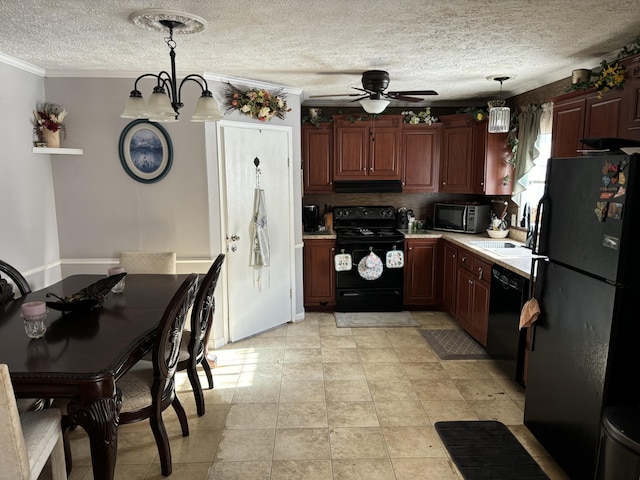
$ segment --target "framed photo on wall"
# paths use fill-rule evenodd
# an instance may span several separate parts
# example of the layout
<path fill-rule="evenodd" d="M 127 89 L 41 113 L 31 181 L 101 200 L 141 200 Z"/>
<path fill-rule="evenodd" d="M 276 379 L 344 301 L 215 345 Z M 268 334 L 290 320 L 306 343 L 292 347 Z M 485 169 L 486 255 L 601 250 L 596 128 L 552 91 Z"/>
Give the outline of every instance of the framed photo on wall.
<path fill-rule="evenodd" d="M 157 182 L 166 176 L 171 167 L 173 158 L 173 149 L 171 140 L 166 130 L 160 125 L 142 118 L 129 123 L 121 133 L 119 143 L 119 154 L 121 163 L 127 174 L 135 180 L 142 183 L 152 183 Z"/>

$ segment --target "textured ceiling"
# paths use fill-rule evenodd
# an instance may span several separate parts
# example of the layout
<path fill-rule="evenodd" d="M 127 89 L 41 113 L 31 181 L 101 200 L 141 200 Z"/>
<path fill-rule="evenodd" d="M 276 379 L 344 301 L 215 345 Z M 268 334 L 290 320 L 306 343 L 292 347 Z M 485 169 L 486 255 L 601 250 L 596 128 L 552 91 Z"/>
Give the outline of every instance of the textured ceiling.
<path fill-rule="evenodd" d="M 192 13 L 205 19 L 208 24 L 204 31 L 190 35 L 175 35 L 178 75 L 195 72 L 252 79 L 302 89 L 305 96 L 356 92 L 350 87 L 359 87 L 362 70 L 386 69 L 392 78 L 388 90 L 434 89 L 440 96 L 426 97 L 424 105 L 477 105 L 497 95 L 500 84 L 485 77 L 502 75 L 516 77 L 504 83 L 504 98 L 571 76 L 571 69 L 597 67 L 603 58 L 611 58 L 623 46 L 632 43 L 640 34 L 640 0 L 448 0 L 233 0 L 155 0 L 0 0 L 0 18 L 4 19 L 0 35 L 0 53 L 39 66 L 50 76 L 68 75 L 117 76 L 169 69 L 168 49 L 161 33 L 142 29 L 128 21 L 129 13 L 144 8 L 164 8 Z M 305 103 L 343 105 L 350 99 L 332 98 Z"/>

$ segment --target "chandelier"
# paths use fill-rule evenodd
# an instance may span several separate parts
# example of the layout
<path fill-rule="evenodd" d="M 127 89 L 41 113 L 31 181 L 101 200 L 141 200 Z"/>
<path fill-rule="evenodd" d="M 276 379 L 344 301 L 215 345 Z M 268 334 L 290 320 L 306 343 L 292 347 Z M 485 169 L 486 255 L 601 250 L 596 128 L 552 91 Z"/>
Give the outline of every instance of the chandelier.
<path fill-rule="evenodd" d="M 489 115 L 488 133 L 505 133 L 509 131 L 510 121 L 510 108 L 505 106 L 505 102 L 502 98 L 502 83 L 512 77 L 500 76 L 498 77 L 487 77 L 490 79 L 500 82 L 500 91 L 499 100 L 488 101 Z"/>
<path fill-rule="evenodd" d="M 169 36 L 164 39 L 168 46 L 171 66 L 171 73 L 163 70 L 159 73 L 147 73 L 140 76 L 135 80 L 134 88 L 126 102 L 121 118 L 145 118 L 155 122 L 178 122 L 179 111 L 184 105 L 181 98 L 182 88 L 186 82 L 193 82 L 199 85 L 202 91 L 191 120 L 197 122 L 216 121 L 222 118 L 216 102 L 208 88 L 206 79 L 198 74 L 190 74 L 184 77 L 179 83 L 176 75 L 175 54 L 176 43 L 173 38 L 174 30 L 183 33 L 195 33 L 205 28 L 206 24 L 205 20 L 199 17 L 180 12 L 157 9 L 147 9 L 131 13 L 129 19 L 134 23 L 143 28 L 159 31 L 168 31 Z M 150 77 L 155 78 L 157 82 L 147 103 L 143 98 L 142 94 L 138 89 L 138 83 L 141 79 Z"/>

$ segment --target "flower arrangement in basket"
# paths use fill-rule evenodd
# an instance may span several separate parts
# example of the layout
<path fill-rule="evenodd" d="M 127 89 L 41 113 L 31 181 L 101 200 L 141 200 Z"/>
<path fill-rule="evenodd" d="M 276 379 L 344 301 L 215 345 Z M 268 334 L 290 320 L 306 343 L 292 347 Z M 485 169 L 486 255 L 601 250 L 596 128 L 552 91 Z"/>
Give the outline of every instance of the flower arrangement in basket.
<path fill-rule="evenodd" d="M 406 111 L 402 112 L 404 116 L 403 123 L 415 124 L 424 123 L 429 125 L 433 123 L 438 121 L 437 117 L 431 115 L 431 111 L 430 107 L 426 107 L 424 111 L 419 111 L 417 114 L 412 111 Z"/>
<path fill-rule="evenodd" d="M 270 92 L 264 89 L 248 89 L 244 90 L 227 83 L 225 99 L 226 101 L 227 113 L 231 111 L 236 110 L 244 114 L 262 121 L 270 121 L 274 116 L 283 119 L 291 109 L 287 107 L 286 96 L 280 91 L 274 92 Z"/>
<path fill-rule="evenodd" d="M 594 84 L 594 86 L 598 92 L 598 98 L 601 98 L 604 92 L 617 88 L 621 88 L 624 86 L 625 78 L 625 69 L 617 60 L 609 64 L 605 59 L 600 63 L 601 69 L 598 78 Z"/>
<path fill-rule="evenodd" d="M 64 120 L 68 112 L 58 104 L 47 102 L 38 104 L 34 114 L 34 132 L 38 137 L 41 142 L 47 143 L 47 146 L 59 146 L 60 131 L 66 139 L 66 126 Z M 56 142 L 52 137 L 57 137 L 57 145 L 48 145 L 52 142 Z"/>

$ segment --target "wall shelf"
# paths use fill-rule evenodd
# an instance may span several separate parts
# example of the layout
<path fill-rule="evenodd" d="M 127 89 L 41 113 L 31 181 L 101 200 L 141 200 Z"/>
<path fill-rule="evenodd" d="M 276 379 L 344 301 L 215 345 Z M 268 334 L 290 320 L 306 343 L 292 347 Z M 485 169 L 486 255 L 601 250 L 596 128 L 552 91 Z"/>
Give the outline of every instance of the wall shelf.
<path fill-rule="evenodd" d="M 83 150 L 74 148 L 57 148 L 37 147 L 33 147 L 33 153 L 42 154 L 47 154 L 70 155 L 83 155 Z"/>

